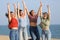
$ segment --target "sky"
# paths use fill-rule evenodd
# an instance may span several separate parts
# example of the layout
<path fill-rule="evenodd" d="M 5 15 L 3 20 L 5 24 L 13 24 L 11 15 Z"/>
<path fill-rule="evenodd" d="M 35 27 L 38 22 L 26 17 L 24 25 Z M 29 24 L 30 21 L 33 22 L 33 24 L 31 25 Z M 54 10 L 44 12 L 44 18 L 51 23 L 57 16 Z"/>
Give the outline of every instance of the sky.
<path fill-rule="evenodd" d="M 49 4 L 50 5 L 51 13 L 51 22 L 49 23 L 54 24 L 59 24 L 60 26 L 60 0 L 24 0 L 26 4 L 26 6 L 27 6 L 29 11 L 33 9 L 37 14 L 38 9 L 40 5 L 40 1 L 42 1 L 43 5 L 43 12 L 45 12 L 46 11 L 47 13 L 47 7 L 45 6 Z M 22 1 L 20 0 L 0 0 L 0 25 L 8 25 L 8 21 L 5 15 L 6 12 L 7 14 L 7 3 L 10 3 L 11 8 L 10 6 L 11 10 L 11 11 L 15 11 L 14 10 L 13 4 L 16 3 L 16 5 L 18 1 L 20 4 L 20 8 L 23 9 Z M 38 21 L 39 24 L 40 20 L 40 18 Z"/>

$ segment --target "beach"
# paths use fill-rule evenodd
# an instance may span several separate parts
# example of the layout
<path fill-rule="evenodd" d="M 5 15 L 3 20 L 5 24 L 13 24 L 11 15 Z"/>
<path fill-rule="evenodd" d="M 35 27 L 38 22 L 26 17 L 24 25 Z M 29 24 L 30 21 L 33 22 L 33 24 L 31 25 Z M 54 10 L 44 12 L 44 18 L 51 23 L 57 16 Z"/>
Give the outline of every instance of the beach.
<path fill-rule="evenodd" d="M 9 40 L 9 36 L 4 35 L 0 35 L 0 40 Z M 54 38 L 51 39 L 54 40 L 60 40 L 60 39 Z"/>
<path fill-rule="evenodd" d="M 50 28 L 52 36 L 52 40 L 60 40 L 60 25 L 51 25 Z M 8 36 L 10 31 L 7 26 L 0 26 L 0 40 L 9 40 L 9 36 Z M 39 30 L 40 36 L 41 34 L 41 29 L 39 27 L 40 32 Z M 28 36 L 30 36 L 29 32 L 28 31 Z M 28 30 L 29 30 L 29 29 L 28 28 Z"/>

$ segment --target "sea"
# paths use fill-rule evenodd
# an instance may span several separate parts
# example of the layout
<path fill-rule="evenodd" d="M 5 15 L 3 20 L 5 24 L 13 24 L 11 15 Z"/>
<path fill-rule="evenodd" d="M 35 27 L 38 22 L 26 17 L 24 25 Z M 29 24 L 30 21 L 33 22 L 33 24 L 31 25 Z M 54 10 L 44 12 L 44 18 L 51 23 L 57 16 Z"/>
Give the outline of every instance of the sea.
<path fill-rule="evenodd" d="M 50 29 L 52 38 L 59 38 L 60 40 L 60 25 L 50 25 Z M 0 35 L 9 35 L 10 30 L 9 30 L 7 25 L 0 25 Z M 38 26 L 39 32 L 41 37 L 41 28 Z M 27 27 L 28 29 L 27 28 L 28 32 L 29 37 L 30 36 L 29 29 L 29 27 Z"/>

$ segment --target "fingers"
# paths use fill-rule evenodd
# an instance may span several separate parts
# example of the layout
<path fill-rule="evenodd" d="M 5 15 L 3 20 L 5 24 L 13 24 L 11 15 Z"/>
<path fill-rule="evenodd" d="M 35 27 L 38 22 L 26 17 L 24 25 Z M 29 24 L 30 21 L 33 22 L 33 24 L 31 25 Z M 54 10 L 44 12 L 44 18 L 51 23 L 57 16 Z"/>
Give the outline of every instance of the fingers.
<path fill-rule="evenodd" d="M 14 2 L 13 6 L 14 4 L 14 8 L 16 8 L 16 4 Z"/>
<path fill-rule="evenodd" d="M 6 4 L 9 5 L 10 5 L 10 3 Z"/>
<path fill-rule="evenodd" d="M 8 11 L 10 12 L 10 3 L 8 3 L 7 6 Z"/>
<path fill-rule="evenodd" d="M 25 8 L 26 10 L 26 5 L 24 1 L 25 0 L 22 0 L 23 5 Z"/>
<path fill-rule="evenodd" d="M 42 2 L 40 2 L 40 7 L 42 7 Z"/>
<path fill-rule="evenodd" d="M 7 4 L 8 10 L 10 7 L 10 3 Z"/>
<path fill-rule="evenodd" d="M 20 4 L 18 2 L 18 10 L 20 8 Z"/>
<path fill-rule="evenodd" d="M 14 12 L 16 12 L 17 8 L 16 9 L 16 4 L 15 3 L 13 4 L 14 8 Z"/>
<path fill-rule="evenodd" d="M 22 3 L 24 3 L 24 0 L 22 0 Z"/>
<path fill-rule="evenodd" d="M 49 8 L 49 5 L 47 5 L 47 8 Z"/>

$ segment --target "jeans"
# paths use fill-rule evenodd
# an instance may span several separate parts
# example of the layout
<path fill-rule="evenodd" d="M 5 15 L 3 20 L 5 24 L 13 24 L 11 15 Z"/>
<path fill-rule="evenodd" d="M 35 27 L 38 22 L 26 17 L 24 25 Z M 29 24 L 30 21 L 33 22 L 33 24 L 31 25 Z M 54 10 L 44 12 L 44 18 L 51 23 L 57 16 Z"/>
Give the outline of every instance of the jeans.
<path fill-rule="evenodd" d="M 47 40 L 45 39 L 50 40 L 51 40 L 51 34 L 50 30 L 42 30 L 42 40 Z"/>
<path fill-rule="evenodd" d="M 34 35 L 36 36 L 36 40 L 40 40 L 40 35 L 39 35 L 39 32 L 37 26 L 36 27 L 30 26 L 30 34 L 32 38 L 32 40 L 34 40 Z M 34 34 L 34 35 L 33 34 Z"/>
<path fill-rule="evenodd" d="M 10 35 L 10 40 L 18 40 L 18 30 L 14 29 L 12 29 L 10 30 L 10 34 L 9 37 Z"/>
<path fill-rule="evenodd" d="M 19 34 L 19 40 L 28 40 L 28 38 L 27 27 L 20 27 Z"/>

